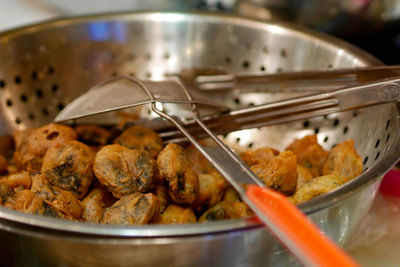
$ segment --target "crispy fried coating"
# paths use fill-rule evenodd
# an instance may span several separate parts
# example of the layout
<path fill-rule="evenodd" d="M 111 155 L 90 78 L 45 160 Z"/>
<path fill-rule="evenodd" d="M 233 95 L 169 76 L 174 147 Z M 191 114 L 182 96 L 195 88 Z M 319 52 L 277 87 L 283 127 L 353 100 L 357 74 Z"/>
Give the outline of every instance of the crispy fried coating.
<path fill-rule="evenodd" d="M 132 149 L 142 150 L 147 151 L 154 159 L 159 154 L 163 147 L 163 143 L 162 140 L 157 133 L 145 127 L 137 125 L 138 126 L 133 126 L 123 131 L 121 135 L 113 142 L 126 147 Z"/>
<path fill-rule="evenodd" d="M 339 144 L 329 152 L 327 159 L 323 166 L 322 170 L 324 175 L 333 174 L 342 179 L 342 183 L 345 183 L 353 179 L 361 174 L 363 168 L 362 163 L 362 159 L 357 153 L 354 147 L 354 140 L 348 140 Z"/>
<path fill-rule="evenodd" d="M 96 154 L 93 169 L 96 176 L 102 185 L 106 187 L 115 197 L 119 198 L 136 192 L 140 192 L 144 193 L 152 190 L 154 183 L 154 178 L 156 171 L 156 166 L 155 162 L 148 152 L 142 150 L 130 149 L 120 145 L 115 144 L 105 146 Z"/>
<path fill-rule="evenodd" d="M 145 194 L 139 193 L 135 193 L 130 195 L 124 196 L 104 211 L 101 223 L 106 224 L 117 224 L 128 225 L 147 224 L 153 217 L 155 215 L 159 213 L 159 202 L 156 196 L 150 193 Z"/>
<path fill-rule="evenodd" d="M 53 145 L 77 139 L 77 134 L 71 127 L 57 124 L 49 124 L 35 129 L 24 131 L 14 131 L 15 146 L 16 148 L 13 157 L 16 166 L 21 170 L 27 169 L 36 170 L 40 170 L 42 163 L 42 159 L 48 149 Z"/>
<path fill-rule="evenodd" d="M 291 195 L 296 188 L 297 182 L 297 170 L 296 172 L 297 158 L 292 151 L 284 151 L 266 163 L 264 162 L 251 166 L 251 170 L 261 179 L 264 181 L 265 185 L 272 189 L 282 193 L 286 195 Z"/>
<path fill-rule="evenodd" d="M 179 224 L 194 223 L 198 220 L 197 219 L 191 207 L 182 207 L 178 205 L 174 204 L 170 204 L 163 213 L 154 216 L 152 223 L 159 224 Z"/>
<path fill-rule="evenodd" d="M 4 135 L 0 137 L 0 155 L 4 156 L 6 159 L 10 159 L 12 156 L 14 152 L 15 146 L 14 138 L 10 135 Z"/>
<path fill-rule="evenodd" d="M 169 195 L 173 201 L 179 204 L 192 204 L 197 198 L 199 190 L 199 177 L 193 169 L 185 153 L 185 150 L 180 146 L 176 144 L 168 144 L 160 153 L 157 159 L 157 164 L 160 177 L 168 183 Z"/>
<path fill-rule="evenodd" d="M 7 199 L 13 196 L 14 194 L 14 192 L 11 187 L 7 184 L 6 180 L 2 178 L 1 180 L 0 178 L 0 204 L 1 204 L 7 201 Z"/>
<path fill-rule="evenodd" d="M 292 201 L 295 205 L 312 199 L 316 197 L 327 193 L 333 190 L 338 187 L 342 184 L 340 180 L 341 179 L 334 175 L 327 175 L 318 177 L 312 179 L 302 186 L 292 197 Z"/>
<path fill-rule="evenodd" d="M 222 197 L 224 192 L 223 188 L 219 188 L 218 178 L 212 175 L 208 174 L 200 174 L 199 177 L 199 191 L 198 196 L 193 204 L 193 207 L 196 212 L 201 212 L 206 210 L 220 201 Z"/>
<path fill-rule="evenodd" d="M 212 165 L 198 150 L 195 146 L 191 144 L 185 151 L 187 157 L 192 165 L 193 168 L 195 172 L 199 175 L 204 174 L 208 174 L 213 176 L 218 180 L 216 180 L 218 185 L 216 186 L 221 189 L 219 190 L 224 190 L 229 184 L 227 181 Z M 199 142 L 202 144 L 206 146 L 206 142 L 204 140 Z"/>
<path fill-rule="evenodd" d="M 314 178 L 309 169 L 301 165 L 297 164 L 296 169 L 298 175 L 297 180 L 296 190 L 294 191 L 297 191 L 306 183 L 310 180 Z"/>
<path fill-rule="evenodd" d="M 55 199 L 55 195 L 52 189 L 50 188 L 49 183 L 47 177 L 43 174 L 39 172 L 31 174 L 32 183 L 31 187 L 31 191 L 35 193 L 35 194 L 43 199 L 51 202 Z"/>
<path fill-rule="evenodd" d="M 75 193 L 79 199 L 82 199 L 88 190 L 93 178 L 92 166 L 94 157 L 90 148 L 86 145 L 77 141 L 69 141 L 65 143 L 58 143 L 49 148 L 44 157 L 41 172 L 46 175 L 50 185 Z"/>
<path fill-rule="evenodd" d="M 65 218 L 69 219 L 69 217 L 64 216 L 60 211 L 49 202 L 37 196 L 30 190 L 24 190 L 19 192 L 11 199 L 5 204 L 5 207 L 9 208 L 29 214 L 43 215 L 44 216 L 59 218 Z"/>
<path fill-rule="evenodd" d="M 109 200 L 113 198 L 107 190 L 102 187 L 97 187 L 90 191 L 88 195 L 83 199 L 81 204 L 82 208 L 82 219 L 88 222 L 99 223 L 103 215 L 105 208 L 111 205 L 112 205 Z"/>
<path fill-rule="evenodd" d="M 4 174 L 0 179 L 0 204 L 8 208 L 26 213 L 95 223 L 133 225 L 148 224 L 181 224 L 241 218 L 253 216 L 252 211 L 241 200 L 239 194 L 235 190 L 192 144 L 185 149 L 177 144 L 168 144 L 163 150 L 163 143 L 158 134 L 142 126 L 131 126 L 122 132 L 119 127 L 109 130 L 93 125 L 79 125 L 74 128 L 55 124 L 50 124 L 39 128 L 25 131 L 15 131 L 13 138 L 9 136 L 0 137 L 0 175 Z M 331 191 L 361 174 L 362 170 L 361 158 L 354 149 L 353 140 L 342 142 L 328 153 L 318 144 L 316 135 L 311 135 L 295 141 L 283 152 L 266 147 L 244 152 L 238 155 L 267 186 L 288 196 L 295 205 Z M 202 145 L 207 146 L 207 140 L 201 140 Z"/>
<path fill-rule="evenodd" d="M 245 203 L 240 202 L 221 201 L 214 206 L 209 209 L 199 218 L 198 222 L 206 222 L 219 220 L 230 219 L 234 219 L 248 217 L 253 216 L 253 212 L 249 209 Z"/>
<path fill-rule="evenodd" d="M 28 130 L 26 131 L 15 131 L 13 135 L 15 142 L 15 150 L 13 156 L 13 160 L 18 169 L 21 170 L 29 169 L 34 170 L 40 170 L 42 163 L 42 157 L 31 154 L 28 150 L 28 138 L 33 130 Z"/>
<path fill-rule="evenodd" d="M 25 190 L 26 189 L 30 189 L 32 183 L 30 175 L 27 171 L 21 171 L 7 176 L 6 180 L 8 185 L 12 188 L 23 186 Z"/>
<path fill-rule="evenodd" d="M 231 186 L 230 186 L 228 187 L 227 187 L 224 193 L 222 201 L 235 202 L 241 201 L 239 195 L 235 189 Z"/>
<path fill-rule="evenodd" d="M 156 185 L 153 190 L 152 193 L 158 198 L 160 205 L 160 213 L 163 213 L 167 207 L 170 201 L 169 199 L 168 190 L 165 186 L 160 185 Z"/>
<path fill-rule="evenodd" d="M 77 140 L 77 134 L 74 129 L 68 126 L 56 124 L 49 124 L 33 130 L 28 137 L 28 152 L 33 155 L 35 155 L 39 157 L 43 157 L 46 153 L 48 149 L 54 145 L 64 143 L 73 140 Z"/>
<path fill-rule="evenodd" d="M 322 166 L 324 163 L 327 156 L 328 152 L 326 151 L 318 144 L 316 135 L 309 135 L 295 141 L 285 149 L 292 151 L 298 158 L 298 163 L 303 166 L 310 169 L 311 172 L 314 177 L 320 176 L 322 172 Z"/>
<path fill-rule="evenodd" d="M 14 164 L 9 164 L 7 168 L 7 172 L 10 174 L 13 174 L 18 172 L 19 171 L 18 167 Z"/>
<path fill-rule="evenodd" d="M 197 174 L 206 174 L 210 173 L 210 171 L 214 170 L 214 168 L 210 162 L 203 156 L 193 144 L 191 144 L 185 149 L 185 153 L 193 168 Z M 198 141 L 203 145 L 205 145 L 203 141 Z"/>
<path fill-rule="evenodd" d="M 61 212 L 67 216 L 65 217 L 71 217 L 78 220 L 80 219 L 82 213 L 82 209 L 80 201 L 78 200 L 74 194 L 68 191 L 60 189 L 56 187 L 52 189 L 55 194 L 55 199 L 51 202 L 52 206 L 56 208 Z"/>
<path fill-rule="evenodd" d="M 248 150 L 240 154 L 240 158 L 249 166 L 250 166 L 261 163 L 261 162 L 265 162 L 265 163 L 269 161 L 276 156 L 279 155 L 279 151 L 272 148 L 264 147 L 266 148 L 261 148 L 254 150 Z"/>
<path fill-rule="evenodd" d="M 80 141 L 81 141 L 90 146 L 103 146 L 107 144 L 109 139 L 111 138 L 111 133 L 107 130 L 101 127 L 94 125 L 80 125 L 75 128 L 75 130 L 78 135 Z"/>

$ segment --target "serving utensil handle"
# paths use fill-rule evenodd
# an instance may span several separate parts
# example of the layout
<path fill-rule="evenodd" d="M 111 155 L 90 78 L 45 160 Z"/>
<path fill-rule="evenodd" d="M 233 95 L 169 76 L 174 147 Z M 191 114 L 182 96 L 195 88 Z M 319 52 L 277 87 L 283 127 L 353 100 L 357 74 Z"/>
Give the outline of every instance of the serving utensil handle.
<path fill-rule="evenodd" d="M 355 261 L 350 258 L 347 254 L 317 228 L 302 212 L 283 195 L 268 188 L 255 185 L 248 185 L 246 192 L 246 196 L 255 207 L 253 210 L 261 221 L 267 225 L 272 223 L 280 226 L 278 231 L 282 233 L 276 236 L 280 240 L 289 238 L 291 242 L 283 242 L 288 248 L 298 260 L 307 266 L 342 267 L 359 266 Z M 271 233 L 277 234 L 276 230 Z"/>

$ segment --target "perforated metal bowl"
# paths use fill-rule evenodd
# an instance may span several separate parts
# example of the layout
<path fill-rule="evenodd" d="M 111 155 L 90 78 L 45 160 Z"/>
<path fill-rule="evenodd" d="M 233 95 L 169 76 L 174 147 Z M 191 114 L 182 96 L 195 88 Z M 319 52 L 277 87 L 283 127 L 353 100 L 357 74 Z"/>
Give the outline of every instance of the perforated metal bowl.
<path fill-rule="evenodd" d="M 0 34 L 0 126 L 3 133 L 49 123 L 66 104 L 94 84 L 111 76 L 122 74 L 135 75 L 141 78 L 161 79 L 165 73 L 177 72 L 185 67 L 218 65 L 234 72 L 270 72 L 312 69 L 323 69 L 381 64 L 380 62 L 360 50 L 333 38 L 290 25 L 277 23 L 266 23 L 219 15 L 164 13 L 140 13 L 94 16 L 59 20 L 19 29 Z M 29 263 L 30 265 L 57 264 L 80 266 L 94 265 L 99 266 L 132 265 L 139 266 L 259 266 L 292 264 L 293 259 L 279 245 L 262 226 L 245 220 L 233 220 L 204 224 L 169 226 L 118 227 L 72 222 L 19 213 L 0 207 L 0 254 L 3 262 Z M 361 176 L 332 193 L 315 199 L 300 206 L 320 228 L 338 243 L 343 244 L 368 210 L 380 182 L 380 177 L 394 164 L 400 153 L 398 110 L 394 103 L 281 125 L 232 133 L 224 137 L 228 143 L 237 148 L 256 148 L 266 145 L 281 149 L 295 139 L 310 133 L 318 133 L 319 142 L 327 149 L 346 139 L 354 138 L 356 148 L 363 158 L 365 170 Z M 236 92 L 219 100 L 233 106 L 256 104 L 289 95 L 285 93 L 272 95 L 265 92 Z"/>

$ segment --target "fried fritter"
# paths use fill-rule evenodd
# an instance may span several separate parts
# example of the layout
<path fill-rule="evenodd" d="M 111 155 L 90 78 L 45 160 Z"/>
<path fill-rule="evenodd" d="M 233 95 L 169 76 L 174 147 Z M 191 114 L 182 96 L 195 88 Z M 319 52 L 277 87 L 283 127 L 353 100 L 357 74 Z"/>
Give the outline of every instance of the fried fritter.
<path fill-rule="evenodd" d="M 60 211 L 49 202 L 37 196 L 30 190 L 25 190 L 18 192 L 15 196 L 5 203 L 5 207 L 9 208 L 29 214 L 33 214 L 46 216 L 58 218 L 65 218 L 69 219 L 69 217 L 64 216 Z"/>
<path fill-rule="evenodd" d="M 224 193 L 224 195 L 222 201 L 236 202 L 241 201 L 239 195 L 235 189 L 231 186 L 227 187 Z"/>
<path fill-rule="evenodd" d="M 10 159 L 12 157 L 15 147 L 15 143 L 13 137 L 10 135 L 4 135 L 0 137 L 0 155 L 4 156 L 6 159 Z"/>
<path fill-rule="evenodd" d="M 57 124 L 49 124 L 36 129 L 25 131 L 18 131 L 14 132 L 14 136 L 16 148 L 13 157 L 15 163 L 20 170 L 23 170 L 28 168 L 32 170 L 40 170 L 42 163 L 42 159 L 48 149 L 52 146 L 56 144 L 64 143 L 68 141 L 77 139 L 77 134 L 71 127 Z"/>
<path fill-rule="evenodd" d="M 98 187 L 90 191 L 88 195 L 83 199 L 81 204 L 82 208 L 82 219 L 88 222 L 99 223 L 103 215 L 105 208 L 108 207 L 112 198 L 111 194 L 107 190 L 102 187 Z"/>
<path fill-rule="evenodd" d="M 133 224 L 147 224 L 153 217 L 155 215 L 159 213 L 159 202 L 156 196 L 150 193 L 146 194 L 139 193 L 135 193 L 130 195 L 124 196 L 104 211 L 101 223 L 108 224 L 120 224 L 124 225 Z"/>
<path fill-rule="evenodd" d="M 133 126 L 123 131 L 121 135 L 113 142 L 115 143 L 131 149 L 143 150 L 146 151 L 154 158 L 159 154 L 163 147 L 163 143 L 162 140 L 157 133 L 145 127 L 137 125 L 138 126 Z"/>
<path fill-rule="evenodd" d="M 286 195 L 291 195 L 296 188 L 297 182 L 297 173 L 296 169 L 297 161 L 297 157 L 290 151 L 284 151 L 277 156 L 272 159 L 266 163 L 264 162 L 251 166 L 251 170 L 261 179 L 264 181 L 265 185 L 272 189 L 282 193 Z"/>
<path fill-rule="evenodd" d="M 310 180 L 314 178 L 309 169 L 301 165 L 297 164 L 296 169 L 298 175 L 297 180 L 296 190 L 294 191 L 297 191 L 306 183 Z"/>
<path fill-rule="evenodd" d="M 266 163 L 276 156 L 279 155 L 279 151 L 276 150 L 272 148 L 264 147 L 266 148 L 261 148 L 254 150 L 250 150 L 246 151 L 241 154 L 240 153 L 240 158 L 249 166 L 250 166 L 261 163 L 262 162 Z"/>
<path fill-rule="evenodd" d="M 157 159 L 157 164 L 160 177 L 168 183 L 169 195 L 173 201 L 179 204 L 192 204 L 197 198 L 199 190 L 199 177 L 193 169 L 185 153 L 185 150 L 180 146 L 176 144 L 168 144 L 160 153 Z"/>
<path fill-rule="evenodd" d="M 33 130 L 28 137 L 28 152 L 33 155 L 35 155 L 39 157 L 43 157 L 46 153 L 49 148 L 56 144 L 65 143 L 72 140 L 77 140 L 77 134 L 74 129 L 68 126 L 56 124 L 49 124 Z"/>
<path fill-rule="evenodd" d="M 312 199 L 316 197 L 327 193 L 333 190 L 341 185 L 340 178 L 334 175 L 327 175 L 318 177 L 312 179 L 305 184 L 292 196 L 292 200 L 294 204 L 298 204 Z"/>
<path fill-rule="evenodd" d="M 152 221 L 152 223 L 159 224 L 176 224 L 195 223 L 197 220 L 195 215 L 191 207 L 182 207 L 178 205 L 174 204 L 170 204 L 162 214 L 155 215 Z"/>
<path fill-rule="evenodd" d="M 35 193 L 35 194 L 43 199 L 51 202 L 55 199 L 55 195 L 52 189 L 50 188 L 49 183 L 47 177 L 43 174 L 39 172 L 31 174 L 32 185 L 31 186 L 31 191 Z"/>
<path fill-rule="evenodd" d="M 80 125 L 75 128 L 75 129 L 79 137 L 79 140 L 90 146 L 103 146 L 107 144 L 109 139 L 111 138 L 111 133 L 107 130 L 101 127 L 94 125 Z"/>
<path fill-rule="evenodd" d="M 33 130 L 28 130 L 26 131 L 15 131 L 14 134 L 15 146 L 15 150 L 13 156 L 13 160 L 18 169 L 21 170 L 29 169 L 34 170 L 40 170 L 42 163 L 42 157 L 31 154 L 28 150 L 28 138 Z"/>
<path fill-rule="evenodd" d="M 191 163 L 194 170 L 198 175 L 205 174 L 211 175 L 215 177 L 217 185 L 217 186 L 220 190 L 224 190 L 229 184 L 227 181 L 212 165 L 198 150 L 195 146 L 191 144 L 185 151 L 185 153 L 190 162 Z M 203 144 L 204 145 L 206 145 L 206 142 L 204 140 L 199 142 Z"/>
<path fill-rule="evenodd" d="M 26 189 L 30 189 L 32 183 L 30 175 L 27 171 L 22 171 L 13 174 L 6 177 L 7 184 L 12 188 L 23 186 L 25 190 Z"/>
<path fill-rule="evenodd" d="M 324 163 L 327 156 L 328 152 L 326 151 L 318 144 L 316 135 L 309 135 L 299 139 L 295 140 L 292 144 L 287 147 L 286 150 L 290 150 L 296 155 L 298 159 L 298 163 L 303 166 L 310 169 L 311 172 L 314 177 L 320 176 L 322 172 L 322 166 Z"/>
<path fill-rule="evenodd" d="M 191 144 L 185 149 L 185 153 L 193 168 L 196 173 L 200 175 L 201 174 L 206 174 L 210 173 L 210 171 L 214 170 L 214 168 L 210 162 L 203 156 L 193 144 Z M 203 145 L 205 145 L 205 141 L 198 141 Z"/>
<path fill-rule="evenodd" d="M 342 179 L 342 183 L 345 183 L 353 179 L 361 174 L 363 168 L 362 163 L 362 159 L 357 153 L 354 147 L 354 140 L 348 140 L 339 144 L 329 152 L 328 156 L 322 170 L 324 175 L 333 174 Z"/>
<path fill-rule="evenodd" d="M 41 170 L 42 173 L 46 175 L 50 185 L 75 193 L 79 199 L 82 199 L 88 190 L 93 178 L 92 166 L 94 157 L 90 148 L 81 142 L 75 141 L 69 141 L 65 143 L 58 143 L 51 147 L 46 153 L 43 159 L 43 164 Z"/>
<path fill-rule="evenodd" d="M 253 212 L 248 208 L 246 204 L 242 202 L 237 202 L 223 201 L 218 203 L 214 206 L 209 209 L 199 218 L 198 222 L 206 222 L 219 220 L 230 219 L 234 219 L 248 217 L 253 216 Z"/>
<path fill-rule="evenodd" d="M 156 185 L 153 190 L 152 193 L 158 198 L 160 205 L 160 213 L 163 213 L 167 207 L 170 201 L 169 200 L 168 189 L 165 187 L 161 185 Z"/>
<path fill-rule="evenodd" d="M 61 212 L 67 216 L 65 217 L 71 217 L 78 220 L 80 219 L 82 213 L 82 209 L 80 201 L 78 200 L 74 194 L 68 191 L 60 189 L 56 187 L 52 189 L 55 194 L 55 199 L 51 202 L 52 206 L 56 208 Z"/>
<path fill-rule="evenodd" d="M 200 174 L 199 177 L 199 191 L 198 196 L 193 204 L 193 207 L 197 214 L 197 212 L 206 210 L 220 201 L 224 192 L 223 188 L 219 188 L 218 179 L 210 174 Z"/>
<path fill-rule="evenodd" d="M 156 170 L 156 166 L 155 162 L 148 152 L 142 150 L 130 149 L 117 144 L 104 146 L 96 155 L 93 168 L 93 169 L 96 176 L 102 185 L 106 187 L 115 197 L 119 198 L 137 192 L 145 193 L 151 191 L 154 185 L 154 178 Z"/>
<path fill-rule="evenodd" d="M 0 204 L 4 203 L 6 202 L 8 198 L 12 197 L 14 195 L 14 191 L 12 189 L 7 183 L 5 179 L 0 179 Z"/>

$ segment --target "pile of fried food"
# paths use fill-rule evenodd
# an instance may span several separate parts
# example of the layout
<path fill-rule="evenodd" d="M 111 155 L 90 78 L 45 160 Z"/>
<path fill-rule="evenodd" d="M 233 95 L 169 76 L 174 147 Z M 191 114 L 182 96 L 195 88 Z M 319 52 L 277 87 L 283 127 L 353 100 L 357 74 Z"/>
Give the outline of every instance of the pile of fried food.
<path fill-rule="evenodd" d="M 0 138 L 0 171 L 3 175 L 0 179 L 0 203 L 5 207 L 30 214 L 35 214 L 78 221 L 107 224 L 175 224 L 203 222 L 252 216 L 252 212 L 240 199 L 236 192 L 227 182 L 193 146 L 182 147 L 176 144 L 164 145 L 157 133 L 144 127 L 136 125 L 119 132 L 92 125 L 81 125 L 74 127 L 55 124 L 49 124 L 39 128 L 23 131 L 16 131 L 13 136 L 4 136 Z M 330 151 L 326 151 L 318 144 L 315 134 L 294 141 L 283 153 L 271 148 L 262 148 L 246 151 L 239 156 L 267 186 L 286 195 L 295 204 L 303 202 L 330 191 L 358 176 L 362 171 L 362 161 L 354 148 L 352 140 L 342 142 Z"/>

